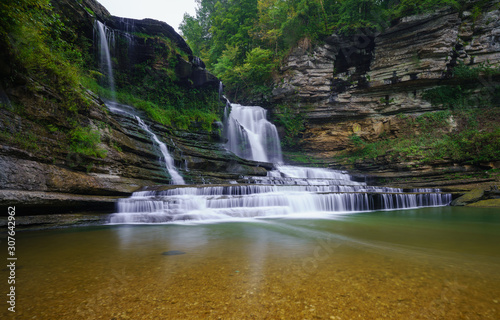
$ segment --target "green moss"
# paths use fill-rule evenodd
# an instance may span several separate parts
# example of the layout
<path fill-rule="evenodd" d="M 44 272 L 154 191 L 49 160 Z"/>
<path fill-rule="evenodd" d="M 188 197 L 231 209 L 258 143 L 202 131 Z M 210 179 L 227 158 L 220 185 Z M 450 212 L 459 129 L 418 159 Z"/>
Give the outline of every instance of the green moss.
<path fill-rule="evenodd" d="M 107 150 L 100 148 L 99 145 L 101 142 L 101 136 L 99 132 L 94 130 L 90 128 L 77 127 L 69 132 L 70 141 L 70 151 L 74 153 L 86 156 L 104 158 L 107 156 Z"/>
<path fill-rule="evenodd" d="M 322 159 L 318 159 L 311 156 L 303 153 L 304 152 L 296 152 L 284 151 L 283 155 L 287 162 L 306 164 L 309 166 L 322 166 L 324 162 Z"/>
<path fill-rule="evenodd" d="M 500 108 L 488 108 L 484 110 L 480 109 L 452 111 L 448 110 L 424 114 L 418 117 L 401 117 L 405 122 L 402 126 L 398 139 L 390 139 L 384 138 L 374 142 L 367 142 L 356 135 L 349 137 L 355 149 L 338 156 L 343 159 L 353 163 L 360 159 L 373 159 L 382 156 L 391 161 L 417 161 L 422 164 L 450 158 L 456 161 L 467 163 L 476 164 L 500 159 L 500 130 L 497 122 L 500 117 Z M 454 121 L 456 128 L 450 133 L 450 120 Z"/>
<path fill-rule="evenodd" d="M 142 92 L 146 99 L 137 97 L 133 92 L 137 90 L 137 88 L 133 91 L 119 90 L 115 93 L 116 99 L 121 103 L 133 106 L 146 112 L 151 119 L 166 126 L 171 126 L 178 129 L 195 131 L 200 128 L 207 131 L 212 131 L 212 124 L 221 119 L 218 93 L 213 90 L 198 90 L 194 89 L 188 90 L 172 84 L 169 87 L 158 91 Z M 111 91 L 102 87 L 94 80 L 87 77 L 84 81 L 84 85 L 90 90 L 104 98 L 112 99 L 113 95 Z"/>
<path fill-rule="evenodd" d="M 0 131 L 0 139 L 9 143 L 17 146 L 23 149 L 31 152 L 35 152 L 40 150 L 39 141 L 37 135 L 31 132 L 20 132 L 13 134 L 9 132 L 5 131 Z"/>
<path fill-rule="evenodd" d="M 294 148 L 298 147 L 300 135 L 305 129 L 305 120 L 302 115 L 299 111 L 299 107 L 294 105 L 277 105 L 278 112 L 274 113 L 274 118 L 275 123 L 284 128 L 285 134 L 281 141 L 284 148 Z"/>
<path fill-rule="evenodd" d="M 500 208 L 500 199 L 490 199 L 488 200 L 483 200 L 473 203 L 466 205 L 469 207 L 475 207 L 494 208 Z"/>

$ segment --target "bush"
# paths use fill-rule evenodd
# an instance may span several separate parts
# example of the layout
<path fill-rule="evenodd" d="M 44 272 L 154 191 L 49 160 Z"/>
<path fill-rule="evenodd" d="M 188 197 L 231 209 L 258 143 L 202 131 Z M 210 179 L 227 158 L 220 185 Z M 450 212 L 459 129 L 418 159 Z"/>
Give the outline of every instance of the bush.
<path fill-rule="evenodd" d="M 305 130 L 304 120 L 303 116 L 294 109 L 293 106 L 284 105 L 280 105 L 276 107 L 280 110 L 280 113 L 274 113 L 276 123 L 284 128 L 285 134 L 281 141 L 283 147 L 293 148 L 298 146 L 298 139 L 301 133 Z"/>
<path fill-rule="evenodd" d="M 415 118 L 409 117 L 401 118 L 405 122 L 397 139 L 383 139 L 373 142 L 366 142 L 356 135 L 352 135 L 350 139 L 355 148 L 353 151 L 347 152 L 341 157 L 346 159 L 350 162 L 354 162 L 358 159 L 365 158 L 372 159 L 382 155 L 397 161 L 419 161 L 423 164 L 446 158 L 465 163 L 478 164 L 484 162 L 500 160 L 500 130 L 497 123 L 500 118 L 500 108 L 487 108 L 482 109 L 459 110 L 455 111 L 447 110 L 427 113 Z M 451 117 L 457 126 L 449 133 L 449 121 Z"/>
<path fill-rule="evenodd" d="M 76 127 L 69 133 L 70 139 L 70 151 L 74 153 L 79 154 L 86 156 L 95 157 L 105 158 L 107 155 L 107 150 L 100 148 L 99 145 L 101 142 L 101 137 L 99 132 L 89 128 Z"/>

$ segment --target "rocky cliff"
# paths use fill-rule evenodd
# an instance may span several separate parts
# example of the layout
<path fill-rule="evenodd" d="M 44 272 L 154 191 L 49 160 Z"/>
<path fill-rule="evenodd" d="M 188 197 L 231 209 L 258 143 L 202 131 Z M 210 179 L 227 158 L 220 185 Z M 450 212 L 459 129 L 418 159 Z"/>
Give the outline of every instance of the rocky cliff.
<path fill-rule="evenodd" d="M 276 82 L 272 97 L 273 105 L 293 105 L 298 113 L 305 119 L 306 127 L 301 136 L 300 149 L 334 167 L 341 167 L 386 178 L 406 176 L 413 178 L 425 175 L 436 175 L 436 181 L 442 178 L 441 174 L 449 169 L 453 172 L 483 170 L 487 168 L 498 168 L 500 163 L 488 163 L 481 167 L 467 166 L 447 160 L 415 169 L 410 163 L 398 163 L 381 159 L 349 164 L 333 160 L 339 151 L 354 147 L 350 137 L 356 134 L 362 141 L 373 142 L 380 139 L 397 138 L 403 124 L 401 115 L 417 115 L 446 108 L 442 105 L 433 105 L 423 97 L 427 90 L 446 85 L 460 85 L 451 75 L 453 68 L 460 64 L 473 68 L 477 66 L 496 65 L 500 62 L 500 13 L 497 1 L 491 1 L 479 16 L 447 8 L 428 14 L 408 17 L 394 22 L 383 32 L 363 30 L 352 36 L 342 36 L 334 35 L 326 39 L 324 44 L 315 46 L 305 40 L 290 54 L 281 70 L 280 80 Z M 498 76 L 481 76 L 476 82 L 476 92 L 498 90 Z M 274 114 L 280 114 L 281 108 L 274 108 Z"/>
<path fill-rule="evenodd" d="M 28 75 L 21 68 L 2 69 L 0 120 L 0 205 L 17 206 L 19 214 L 38 213 L 36 214 L 88 210 L 109 211 L 114 209 L 114 203 L 117 197 L 125 197 L 144 186 L 170 183 L 170 177 L 159 161 L 160 153 L 148 134 L 139 127 L 136 117 L 111 113 L 101 99 L 94 93 L 87 90 L 76 105 L 68 109 L 63 95 L 50 83 L 40 81 L 36 74 Z M 202 61 L 192 55 L 191 50 L 180 36 L 166 23 L 149 19 L 137 20 L 113 17 L 97 2 L 92 0 L 74 1 L 59 0 L 53 3 L 55 10 L 60 16 L 66 30 L 74 30 L 73 41 L 78 45 L 89 50 L 88 55 L 94 59 L 93 65 L 98 66 L 95 24 L 96 19 L 105 23 L 116 39 L 113 55 L 113 66 L 119 75 L 125 79 L 132 77 L 133 66 L 142 65 L 159 78 L 173 77 L 182 94 L 194 89 L 212 91 L 215 96 L 218 92 L 218 80 L 205 69 Z M 266 165 L 240 159 L 225 151 L 220 133 L 220 125 L 214 123 L 211 131 L 202 128 L 193 123 L 185 130 L 163 126 L 149 120 L 145 112 L 137 111 L 157 136 L 167 144 L 177 166 L 188 183 L 222 183 L 238 179 L 243 175 L 266 175 Z M 89 152 L 80 152 L 81 148 L 94 148 Z"/>

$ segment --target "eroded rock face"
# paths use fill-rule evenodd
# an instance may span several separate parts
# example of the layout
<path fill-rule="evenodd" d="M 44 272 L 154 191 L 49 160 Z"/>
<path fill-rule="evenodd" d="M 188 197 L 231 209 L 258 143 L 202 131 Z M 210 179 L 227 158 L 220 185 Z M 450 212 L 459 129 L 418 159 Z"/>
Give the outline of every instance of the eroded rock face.
<path fill-rule="evenodd" d="M 55 89 L 41 84 L 18 71 L 17 79 L 6 88 L 0 88 L 0 205 L 19 205 L 19 214 L 36 213 L 40 214 L 66 211 L 97 210 L 111 210 L 117 197 L 125 197 L 144 186 L 170 184 L 172 179 L 159 162 L 160 152 L 148 133 L 141 129 L 135 117 L 111 113 L 102 101 L 91 92 L 87 92 L 88 105 L 75 107 L 78 113 L 69 110 Z M 154 70 L 157 77 L 170 77 L 176 81 L 181 91 L 201 87 L 205 90 L 218 91 L 219 80 L 209 73 L 200 59 L 194 56 L 184 40 L 166 23 L 149 19 L 137 20 L 114 17 L 95 0 L 72 1 L 59 0 L 54 2 L 54 6 L 64 23 L 78 34 L 79 38 L 94 39 L 94 23 L 96 19 L 106 24 L 114 35 L 115 41 L 113 65 L 114 70 L 126 74 L 128 68 L 134 65 L 144 63 Z M 269 165 L 243 160 L 226 151 L 216 125 L 213 133 L 192 128 L 190 132 L 178 131 L 160 125 L 149 120 L 145 114 L 137 112 L 152 130 L 167 146 L 181 174 L 188 183 L 224 183 L 237 180 L 246 175 L 266 175 Z M 100 150 L 104 157 L 88 155 L 72 148 L 72 131 L 77 127 L 88 132 L 97 133 L 101 143 L 93 148 Z"/>
<path fill-rule="evenodd" d="M 435 110 L 428 102 L 422 99 L 422 92 L 446 81 L 450 75 L 450 69 L 460 61 L 473 66 L 486 61 L 493 63 L 500 61 L 500 23 L 498 19 L 499 11 L 492 7 L 490 12 L 483 13 L 475 23 L 467 12 L 461 18 L 458 13 L 450 9 L 445 9 L 429 14 L 404 18 L 394 26 L 381 33 L 374 34 L 368 31 L 349 37 L 333 36 L 327 39 L 325 44 L 314 48 L 301 44 L 291 53 L 282 70 L 282 79 L 276 84 L 273 93 L 273 103 L 294 103 L 302 106 L 301 111 L 312 127 L 319 123 L 335 123 L 354 118 L 385 117 L 401 113 L 418 113 Z"/>
<path fill-rule="evenodd" d="M 55 106 L 50 115 L 53 130 L 48 129 L 40 120 L 48 116 L 42 97 L 26 96 L 23 101 L 26 105 L 30 105 L 28 117 L 24 118 L 12 110 L 1 108 L 0 131 L 9 134 L 10 138 L 3 140 L 0 152 L 0 205 L 18 205 L 26 213 L 48 214 L 52 209 L 59 212 L 66 211 L 97 210 L 100 203 L 103 210 L 111 210 L 117 197 L 125 197 L 144 186 L 171 183 L 171 178 L 159 161 L 160 153 L 148 134 L 138 126 L 135 116 L 121 115 L 108 112 L 105 105 L 96 100 L 91 104 L 88 114 L 81 115 L 79 119 L 86 129 L 98 131 L 102 142 L 99 147 L 107 152 L 107 156 L 103 158 L 78 154 L 67 147 L 70 143 L 69 136 L 61 133 L 64 129 L 65 114 L 62 109 Z M 188 183 L 224 183 L 237 180 L 246 175 L 264 175 L 273 166 L 240 159 L 226 151 L 221 140 L 217 140 L 210 132 L 191 132 L 173 131 L 158 124 L 149 121 L 145 115 L 138 112 L 156 135 L 166 143 L 180 172 Z M 22 142 L 27 139 L 31 142 L 27 146 Z"/>
<path fill-rule="evenodd" d="M 302 43 L 290 54 L 282 70 L 282 79 L 276 82 L 273 97 L 273 104 L 290 104 L 296 106 L 306 121 L 306 126 L 300 146 L 309 153 L 325 159 L 344 149 L 354 147 L 348 136 L 355 134 L 365 141 L 372 142 L 382 138 L 397 138 L 401 121 L 395 115 L 418 115 L 424 112 L 440 110 L 422 98 L 423 92 L 439 85 L 455 84 L 451 76 L 453 67 L 460 63 L 476 66 L 486 62 L 497 64 L 500 60 L 500 12 L 491 0 L 490 7 L 475 20 L 468 11 L 461 14 L 449 8 L 422 15 L 407 17 L 379 34 L 364 30 L 353 36 L 345 37 L 334 35 L 325 40 L 325 44 L 315 47 Z M 496 83 L 493 79 L 484 78 L 481 85 L 488 87 Z M 274 108 L 271 113 L 279 113 L 281 108 Z"/>

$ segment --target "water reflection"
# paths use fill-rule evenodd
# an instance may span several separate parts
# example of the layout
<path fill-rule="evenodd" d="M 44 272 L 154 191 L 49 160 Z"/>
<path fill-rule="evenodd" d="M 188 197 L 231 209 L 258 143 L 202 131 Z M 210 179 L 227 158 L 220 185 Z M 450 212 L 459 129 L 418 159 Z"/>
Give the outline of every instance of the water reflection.
<path fill-rule="evenodd" d="M 58 319 L 110 319 L 114 318 L 149 319 L 195 319 L 308 318 L 421 319 L 499 319 L 500 281 L 500 217 L 493 211 L 433 208 L 414 211 L 388 211 L 336 216 L 332 219 L 272 219 L 260 221 L 194 225 L 160 225 L 110 226 L 22 233 L 17 248 L 23 268 L 19 269 L 19 318 Z M 161 254 L 173 250 L 183 251 L 187 254 L 169 256 Z"/>

